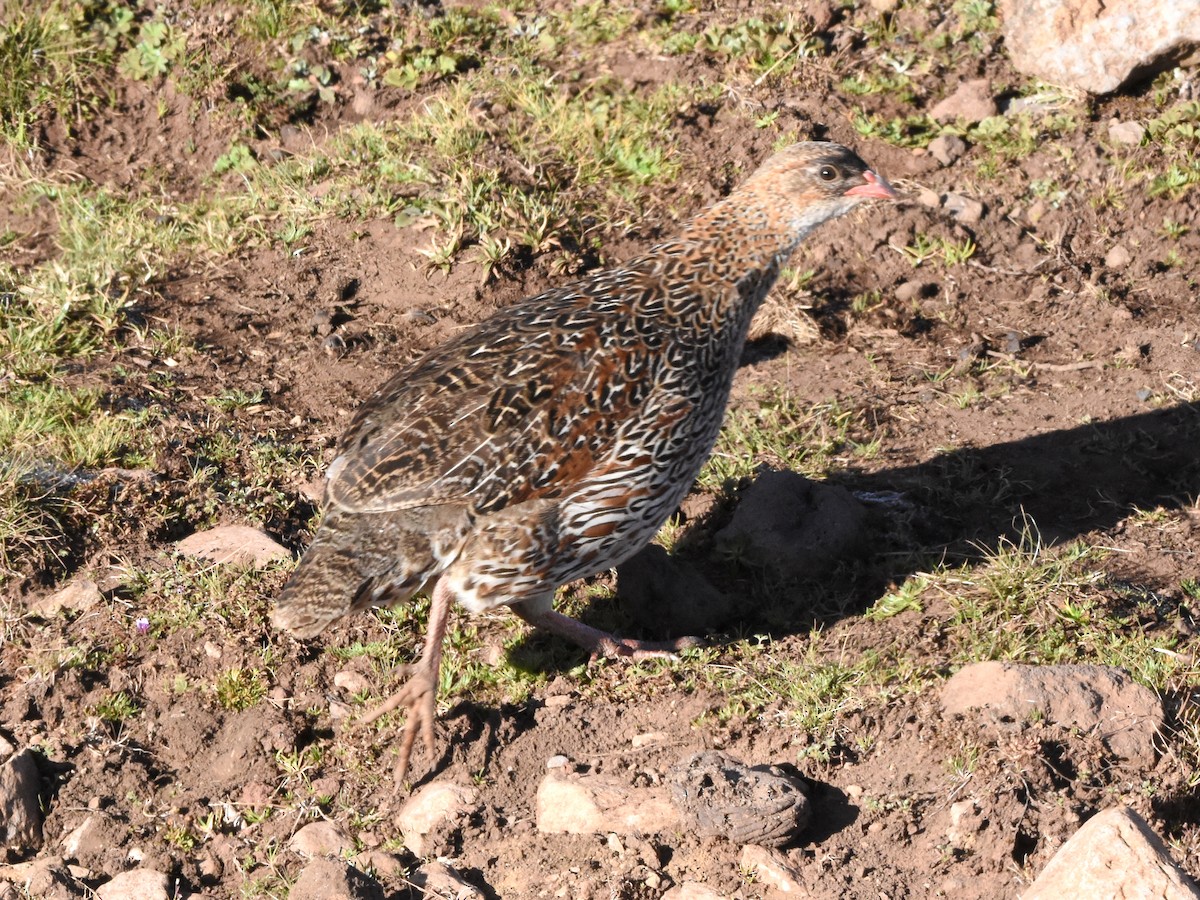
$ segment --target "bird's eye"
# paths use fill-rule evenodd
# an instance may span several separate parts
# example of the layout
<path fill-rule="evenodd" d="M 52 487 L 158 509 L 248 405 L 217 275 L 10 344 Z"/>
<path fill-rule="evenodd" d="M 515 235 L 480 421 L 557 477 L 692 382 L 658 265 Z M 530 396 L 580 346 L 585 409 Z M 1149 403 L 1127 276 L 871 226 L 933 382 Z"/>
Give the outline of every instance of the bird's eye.
<path fill-rule="evenodd" d="M 819 171 L 819 176 L 823 181 L 830 182 L 840 178 L 840 173 L 838 168 L 832 165 L 823 165 Z"/>

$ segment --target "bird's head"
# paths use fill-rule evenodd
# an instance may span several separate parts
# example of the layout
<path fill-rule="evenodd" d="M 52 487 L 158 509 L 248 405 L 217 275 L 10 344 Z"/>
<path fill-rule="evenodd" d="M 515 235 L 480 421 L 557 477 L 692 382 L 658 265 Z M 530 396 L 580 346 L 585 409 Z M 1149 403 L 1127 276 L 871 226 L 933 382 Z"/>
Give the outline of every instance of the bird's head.
<path fill-rule="evenodd" d="M 839 144 L 823 142 L 801 142 L 789 146 L 770 157 L 744 184 L 741 191 L 762 196 L 770 208 L 780 210 L 801 236 L 823 222 L 843 214 L 865 199 L 896 199 L 896 193 L 885 179 L 873 171 L 854 152 Z"/>

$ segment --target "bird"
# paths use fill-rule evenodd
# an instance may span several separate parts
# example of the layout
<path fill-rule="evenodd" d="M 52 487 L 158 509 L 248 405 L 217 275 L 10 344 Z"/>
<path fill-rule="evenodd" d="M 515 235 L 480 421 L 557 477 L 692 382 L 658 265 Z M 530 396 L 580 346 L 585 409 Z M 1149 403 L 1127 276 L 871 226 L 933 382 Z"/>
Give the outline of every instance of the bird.
<path fill-rule="evenodd" d="M 752 317 L 795 248 L 812 230 L 867 200 L 896 199 L 893 187 L 849 149 L 834 142 L 795 142 L 772 155 L 736 189 L 694 217 L 673 237 L 626 261 L 503 308 L 402 368 L 359 406 L 327 471 L 323 516 L 311 543 L 276 600 L 271 623 L 300 639 L 310 639 L 353 610 L 404 603 L 423 591 L 431 597 L 424 646 L 400 690 L 359 722 L 364 725 L 401 706 L 408 708 L 394 777 L 403 783 L 418 733 L 432 758 L 442 644 L 454 602 L 475 614 L 505 605 L 531 625 L 572 641 L 595 656 L 643 658 L 668 655 L 684 643 L 658 643 L 611 635 L 552 609 L 557 587 L 613 568 L 646 546 L 687 494 L 717 439 Z"/>

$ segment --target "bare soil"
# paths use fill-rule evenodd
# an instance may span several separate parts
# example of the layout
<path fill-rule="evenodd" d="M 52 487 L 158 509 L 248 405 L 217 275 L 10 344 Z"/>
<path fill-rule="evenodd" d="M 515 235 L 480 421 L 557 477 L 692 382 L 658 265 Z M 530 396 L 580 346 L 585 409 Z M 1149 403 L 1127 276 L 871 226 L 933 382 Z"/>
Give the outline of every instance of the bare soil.
<path fill-rule="evenodd" d="M 1145 120 L 1159 114 L 1148 87 L 1090 104 L 1090 120 L 995 179 L 977 178 L 971 156 L 944 168 L 925 154 L 858 137 L 848 123 L 854 109 L 889 115 L 887 96 L 846 97 L 818 70 L 783 97 L 759 87 L 664 127 L 683 129 L 690 158 L 654 216 L 602 239 L 606 259 L 623 259 L 678 227 L 675 220 L 725 192 L 768 154 L 772 136 L 752 123 L 768 110 L 811 135 L 849 143 L 911 198 L 863 210 L 813 236 L 793 264 L 816 270 L 799 329 L 769 330 L 748 347 L 734 403 L 755 403 L 763 388 L 783 387 L 803 405 L 834 399 L 864 414 L 883 441 L 875 458 L 850 460 L 831 480 L 857 492 L 899 492 L 904 502 L 873 511 L 870 550 L 841 562 L 833 577 L 857 603 L 833 609 L 810 601 L 831 594 L 800 584 L 765 619 L 748 614 L 723 636 L 769 633 L 780 655 L 802 645 L 815 625 L 844 653 L 904 651 L 938 676 L 952 671 L 934 623 L 949 613 L 937 600 L 883 622 L 860 616 L 879 595 L 940 558 L 972 565 L 1032 519 L 1047 544 L 1082 540 L 1112 550 L 1104 565 L 1148 635 L 1191 636 L 1196 620 L 1180 582 L 1199 575 L 1200 318 L 1193 284 L 1200 273 L 1200 227 L 1167 245 L 1163 219 L 1197 225 L 1196 191 L 1175 200 L 1138 191 L 1123 210 L 1093 204 L 1113 158 L 1105 127 L 1111 117 Z M 767 897 L 768 890 L 739 871 L 739 847 L 721 839 L 669 833 L 614 844 L 602 836 L 539 835 L 534 824 L 535 794 L 548 758 L 560 753 L 590 771 L 656 778 L 686 755 L 715 746 L 750 764 L 790 765 L 812 785 L 813 823 L 788 853 L 814 897 L 1015 897 L 1086 817 L 1116 803 L 1130 803 L 1170 840 L 1182 864 L 1200 875 L 1200 801 L 1184 761 L 1166 753 L 1155 770 L 1124 769 L 1088 736 L 1032 726 L 1009 739 L 942 715 L 934 689 L 846 712 L 836 753 L 821 763 L 805 757 L 808 736 L 778 724 L 770 708 L 722 720 L 723 698 L 665 670 L 628 681 L 626 667 L 543 653 L 550 640 L 536 636 L 526 646 L 546 675 L 520 704 L 497 706 L 458 696 L 439 718 L 439 756 L 414 755 L 415 785 L 446 778 L 479 785 L 483 809 L 453 841 L 454 865 L 490 897 L 659 897 L 670 884 L 699 880 L 726 896 Z M 380 638 L 382 625 L 370 615 L 346 620 L 309 646 L 270 631 L 259 608 L 239 630 L 203 621 L 163 639 L 133 633 L 113 564 L 155 566 L 190 524 L 151 516 L 157 483 L 103 480 L 90 489 L 112 492 L 114 513 L 100 534 L 84 535 L 68 570 L 32 575 L 18 590 L 31 603 L 78 573 L 97 578 L 108 602 L 86 614 L 37 625 L 44 647 L 117 645 L 116 659 L 34 677 L 10 649 L 1 671 L 0 729 L 45 754 L 47 849 L 96 814 L 105 828 L 76 858 L 97 880 L 139 862 L 173 874 L 182 893 L 216 898 L 245 896 L 264 871 L 293 879 L 305 863 L 285 843 L 311 817 L 333 818 L 365 848 L 396 845 L 395 815 L 408 796 L 388 779 L 398 733 L 347 730 L 336 710 L 352 701 L 333 676 L 349 669 L 385 696 L 399 677 L 327 651 Z M 428 237 L 385 220 L 363 221 L 315 220 L 303 255 L 252 245 L 215 267 L 182 261 L 140 316 L 177 327 L 202 351 L 181 357 L 170 398 L 179 453 L 154 474 L 158 482 L 188 478 L 190 428 L 205 415 L 204 399 L 232 389 L 264 392 L 264 402 L 238 414 L 244 445 L 269 432 L 303 442 L 325 462 L 359 400 L 402 363 L 505 304 L 561 281 L 541 258 L 485 281 L 480 264 L 460 259 L 447 274 L 427 270 L 414 252 Z M 167 84 L 121 88 L 114 105 L 82 131 L 47 130 L 43 163 L 49 171 L 195 197 L 236 124 L 153 112 L 159 97 L 181 104 Z M 175 690 L 260 658 L 266 644 L 276 651 L 268 700 L 239 713 L 220 708 L 208 694 Z M 965 266 L 914 265 L 898 251 L 919 233 L 973 239 L 978 250 Z M 631 44 L 608 62 L 638 84 L 703 76 Z M 920 190 L 970 194 L 985 202 L 983 219 L 967 226 L 917 199 Z M 313 497 L 296 484 L 292 516 L 262 524 L 293 550 L 303 550 Z M 95 704 L 119 689 L 136 697 L 142 712 L 118 728 L 95 721 Z M 949 846 L 950 805 L 972 797 L 979 817 L 971 848 Z M 359 114 L 345 105 L 319 109 L 300 128 L 317 145 Z M 998 86 L 1019 81 L 999 49 L 945 77 L 985 77 Z M 167 831 L 211 813 L 227 822 L 190 848 L 169 842 Z M 730 504 L 697 494 L 689 527 L 705 533 L 728 520 Z M 324 748 L 324 761 L 300 778 L 280 771 L 276 754 Z M 11 249 L 22 266 L 52 254 L 45 224 Z M 404 91 L 381 89 L 367 115 L 387 119 L 416 102 Z M 1064 194 L 1030 222 L 1030 181 L 1054 180 Z M 947 760 L 974 746 L 980 759 L 968 784 L 950 778 Z M 476 623 L 491 648 L 518 628 L 500 615 Z M 1129 265 L 1110 269 L 1104 256 L 1118 242 L 1133 252 Z M 389 897 L 409 896 L 403 874 L 379 876 Z M 283 148 L 277 123 L 268 123 L 257 151 Z M 755 576 L 721 569 L 710 577 L 733 589 Z M 865 314 L 851 310 L 850 299 L 875 290 L 879 301 Z M 136 350 L 120 349 L 94 369 L 135 362 Z M 141 386 L 107 383 L 134 402 L 148 399 Z M 1172 724 L 1191 697 L 1165 697 Z M 923 287 L 902 301 L 895 290 L 914 279 Z M 835 44 L 850 16 L 825 26 Z M 636 750 L 630 739 L 650 732 L 662 737 Z M 245 811 L 289 810 L 251 823 Z M 1181 264 L 1163 263 L 1168 245 L 1177 248 Z"/>

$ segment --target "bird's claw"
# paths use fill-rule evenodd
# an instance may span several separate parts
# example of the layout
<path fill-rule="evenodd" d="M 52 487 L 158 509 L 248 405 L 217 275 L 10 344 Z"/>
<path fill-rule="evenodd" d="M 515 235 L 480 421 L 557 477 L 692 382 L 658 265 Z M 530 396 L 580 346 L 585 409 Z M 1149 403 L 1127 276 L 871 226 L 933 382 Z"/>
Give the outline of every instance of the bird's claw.
<path fill-rule="evenodd" d="M 359 720 L 358 727 L 368 725 L 388 713 L 402 706 L 407 706 L 407 715 L 399 751 L 394 777 L 397 784 L 402 784 L 407 774 L 412 749 L 419 731 L 431 758 L 435 753 L 434 726 L 436 714 L 437 678 L 427 667 L 418 664 L 408 668 L 409 678 L 398 691 Z"/>

